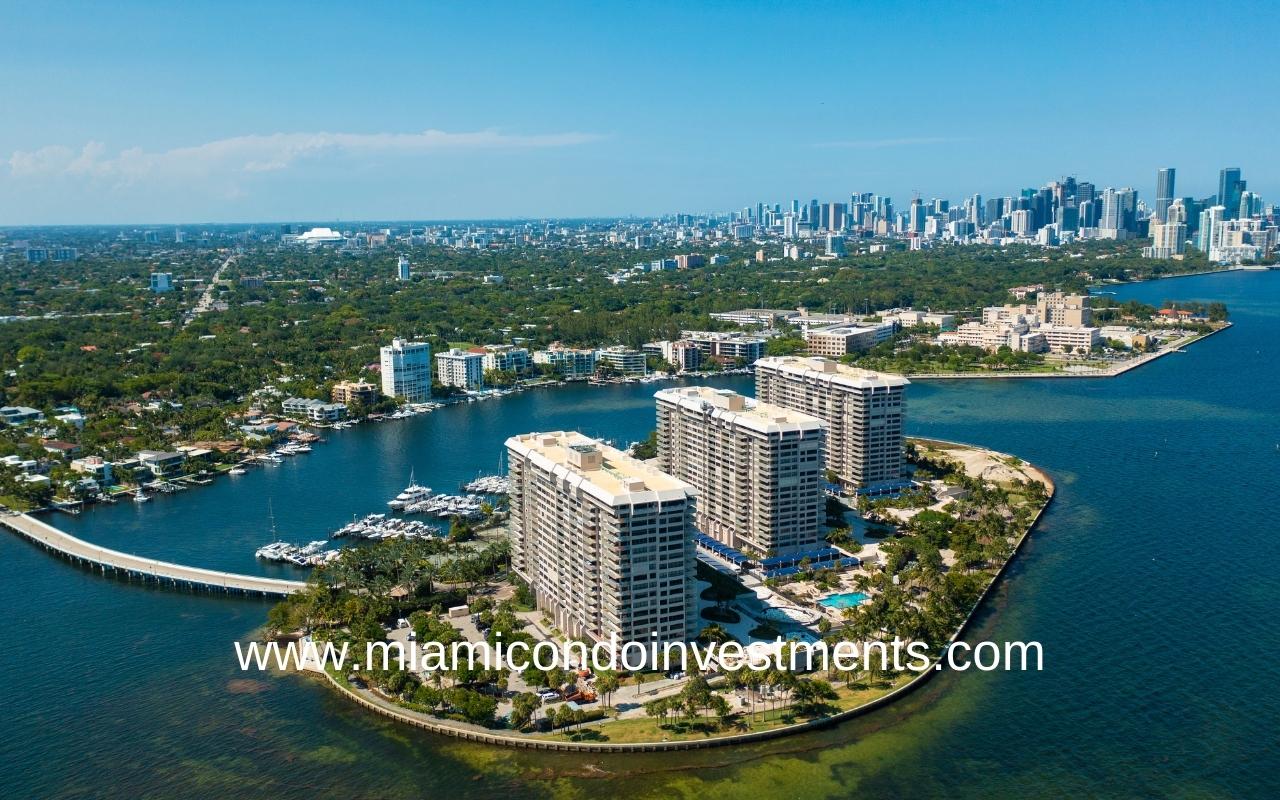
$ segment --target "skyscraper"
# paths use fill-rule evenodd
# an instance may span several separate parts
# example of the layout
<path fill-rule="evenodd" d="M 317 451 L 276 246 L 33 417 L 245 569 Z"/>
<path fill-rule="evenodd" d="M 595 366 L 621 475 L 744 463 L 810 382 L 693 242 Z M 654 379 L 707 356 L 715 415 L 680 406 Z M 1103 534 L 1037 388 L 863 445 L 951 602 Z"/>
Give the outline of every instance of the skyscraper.
<path fill-rule="evenodd" d="M 512 567 L 532 588 L 537 607 L 551 616 L 554 626 L 570 637 L 584 636 L 606 643 L 614 633 L 620 642 L 685 641 L 697 633 L 694 569 L 694 488 L 687 483 L 574 431 L 519 435 L 506 440 L 510 473 L 510 530 Z"/>
<path fill-rule="evenodd" d="M 895 481 L 901 478 L 903 463 L 903 429 L 906 408 L 905 388 L 910 382 L 901 376 L 853 368 L 822 358 L 788 357 L 764 357 L 756 362 L 756 394 L 759 401 L 810 414 L 828 423 L 827 467 L 846 488 L 855 488 Z"/>
<path fill-rule="evenodd" d="M 1237 217 L 1239 210 L 1241 196 L 1245 188 L 1246 182 L 1242 179 L 1240 167 L 1233 167 L 1220 170 L 1219 189 L 1217 199 L 1217 204 L 1225 207 L 1225 219 L 1233 219 Z"/>
<path fill-rule="evenodd" d="M 1167 211 L 1173 200 L 1175 187 L 1175 168 L 1161 168 L 1157 173 L 1156 190 L 1155 213 L 1158 220 L 1162 222 L 1167 221 Z"/>
<path fill-rule="evenodd" d="M 658 466 L 665 472 L 692 485 L 697 490 L 696 521 L 700 531 L 731 547 L 762 553 L 794 551 L 817 544 L 823 509 L 823 458 L 827 424 L 815 416 L 746 398 L 733 392 L 704 386 L 668 389 L 656 392 L 657 414 Z"/>
<path fill-rule="evenodd" d="M 411 277 L 411 268 L 409 259 L 406 256 L 402 255 L 398 257 L 397 266 L 397 279 L 400 281 L 409 281 Z"/>

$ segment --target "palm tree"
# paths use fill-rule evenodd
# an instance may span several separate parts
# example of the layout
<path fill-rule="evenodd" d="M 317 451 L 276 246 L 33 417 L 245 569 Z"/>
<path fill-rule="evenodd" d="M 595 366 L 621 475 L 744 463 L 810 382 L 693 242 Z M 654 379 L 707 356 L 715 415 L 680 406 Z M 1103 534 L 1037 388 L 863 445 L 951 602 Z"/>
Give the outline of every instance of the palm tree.
<path fill-rule="evenodd" d="M 614 672 L 609 670 L 605 670 L 597 673 L 596 684 L 596 688 L 602 698 L 606 707 L 610 707 L 610 700 L 613 692 L 619 688 L 620 682 L 619 676 Z"/>

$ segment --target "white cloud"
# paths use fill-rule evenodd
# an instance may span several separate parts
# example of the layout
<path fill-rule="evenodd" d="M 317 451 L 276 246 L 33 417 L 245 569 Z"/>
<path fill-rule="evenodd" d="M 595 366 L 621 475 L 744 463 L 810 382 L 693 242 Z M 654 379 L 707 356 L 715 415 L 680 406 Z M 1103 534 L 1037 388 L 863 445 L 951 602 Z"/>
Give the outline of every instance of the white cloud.
<path fill-rule="evenodd" d="M 402 154 L 567 147 L 589 143 L 604 138 L 595 134 L 573 132 L 529 135 L 507 134 L 492 129 L 472 132 L 449 132 L 429 129 L 418 133 L 281 133 L 232 137 L 196 145 L 152 152 L 132 147 L 110 156 L 104 144 L 91 140 L 79 152 L 62 145 L 49 145 L 35 150 L 14 152 L 7 162 L 10 174 L 15 177 L 82 176 L 126 185 L 143 179 L 190 178 L 214 174 L 271 172 L 287 169 L 300 161 L 340 155 L 384 153 Z"/>
<path fill-rule="evenodd" d="M 966 139 L 946 137 L 907 137 L 897 138 L 833 141 L 817 143 L 812 146 L 822 148 L 873 149 L 907 146 L 963 142 Z"/>

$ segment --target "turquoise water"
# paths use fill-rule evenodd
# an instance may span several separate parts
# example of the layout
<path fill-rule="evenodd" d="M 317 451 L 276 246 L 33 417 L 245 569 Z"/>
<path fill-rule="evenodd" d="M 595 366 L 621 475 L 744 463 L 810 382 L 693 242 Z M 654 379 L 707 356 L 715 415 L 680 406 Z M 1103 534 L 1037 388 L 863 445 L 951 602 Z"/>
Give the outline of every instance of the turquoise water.
<path fill-rule="evenodd" d="M 988 445 L 1045 466 L 1057 481 L 1059 493 L 972 636 L 1000 640 L 1039 640 L 1046 650 L 1044 672 L 945 674 L 899 704 L 838 728 L 773 744 L 681 755 L 557 756 L 495 750 L 430 736 L 370 717 L 311 680 L 290 676 L 242 676 L 235 670 L 230 643 L 260 626 L 268 606 L 257 601 L 177 593 L 109 580 L 51 558 L 9 534 L 0 535 L 0 596 L 3 600 L 1 797 L 291 798 L 648 797 L 836 798 L 857 796 L 988 797 L 1068 796 L 1217 798 L 1273 796 L 1280 768 L 1274 721 L 1280 718 L 1280 669 L 1270 655 L 1280 649 L 1280 547 L 1274 508 L 1280 472 L 1280 275 L 1234 273 L 1123 287 L 1124 298 L 1225 300 L 1236 327 L 1114 380 L 918 383 L 911 388 L 909 432 Z M 252 550 L 270 539 L 266 510 L 271 499 L 282 538 L 304 542 L 382 504 L 405 484 L 413 467 L 419 480 L 441 490 L 497 468 L 500 444 L 511 433 L 573 426 L 623 442 L 641 437 L 653 426 L 652 386 L 559 388 L 449 409 L 417 419 L 337 433 L 309 456 L 138 507 L 126 503 L 57 521 L 78 535 L 125 550 L 222 569 L 293 575 L 255 562 Z M 722 385 L 749 390 L 749 379 L 729 378 Z"/>
<path fill-rule="evenodd" d="M 839 608 L 841 609 L 860 605 L 867 597 L 866 593 L 856 592 L 849 592 L 830 595 L 819 600 L 819 605 L 832 608 Z"/>

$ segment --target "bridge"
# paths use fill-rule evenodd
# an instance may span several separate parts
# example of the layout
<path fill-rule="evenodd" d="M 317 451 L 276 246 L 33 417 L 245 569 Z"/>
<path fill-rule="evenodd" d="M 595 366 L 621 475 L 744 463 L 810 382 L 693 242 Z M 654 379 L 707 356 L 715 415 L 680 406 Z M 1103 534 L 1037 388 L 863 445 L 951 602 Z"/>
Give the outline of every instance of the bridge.
<path fill-rule="evenodd" d="M 79 564 L 122 577 L 156 581 L 174 587 L 268 597 L 284 596 L 305 589 L 305 582 L 276 579 L 231 573 L 186 566 L 124 553 L 84 541 L 26 514 L 0 511 L 0 523 L 37 545 Z"/>

